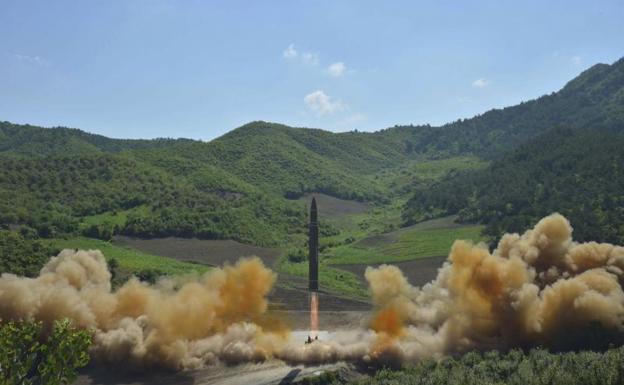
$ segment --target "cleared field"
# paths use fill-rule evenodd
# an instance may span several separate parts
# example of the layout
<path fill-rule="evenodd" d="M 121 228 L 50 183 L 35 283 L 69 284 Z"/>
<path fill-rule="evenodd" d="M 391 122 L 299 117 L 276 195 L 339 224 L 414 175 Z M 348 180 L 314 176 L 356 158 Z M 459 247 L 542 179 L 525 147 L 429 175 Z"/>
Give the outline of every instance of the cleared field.
<path fill-rule="evenodd" d="M 108 260 L 115 258 L 119 263 L 119 267 L 127 274 L 137 273 L 144 270 L 155 270 L 167 275 L 182 275 L 192 273 L 202 273 L 208 271 L 211 267 L 197 262 L 187 262 L 168 257 L 151 254 L 103 241 L 89 238 L 80 237 L 69 239 L 54 239 L 50 241 L 51 246 L 60 249 L 96 249 L 101 251 Z M 307 290 L 308 283 L 306 278 L 284 274 L 279 274 L 277 284 L 269 296 L 272 308 L 284 310 L 307 310 L 309 306 L 309 294 Z M 365 310 L 370 308 L 370 304 L 365 300 L 365 291 L 361 290 L 358 293 L 360 299 L 351 298 L 325 289 L 320 292 L 321 310 Z M 347 271 L 331 269 L 328 278 L 337 280 L 341 277 L 351 277 L 351 284 L 355 283 L 354 287 L 361 287 L 359 280 L 355 275 Z"/>
<path fill-rule="evenodd" d="M 201 273 L 210 270 L 208 266 L 192 263 L 180 261 L 119 246 L 104 241 L 81 237 L 68 239 L 55 239 L 50 241 L 51 246 L 60 249 L 96 249 L 101 251 L 108 260 L 112 258 L 116 258 L 121 268 L 130 272 L 137 272 L 143 270 L 157 270 L 165 274 L 174 275 L 183 274 L 187 274 L 191 272 L 197 272 Z"/>
<path fill-rule="evenodd" d="M 401 234 L 408 233 L 419 230 L 442 229 L 452 229 L 466 226 L 455 222 L 458 216 L 454 215 L 445 217 L 438 218 L 422 222 L 390 232 L 382 234 L 367 237 L 353 244 L 353 246 L 360 248 L 377 248 L 383 245 L 391 244 L 398 241 Z"/>
<path fill-rule="evenodd" d="M 389 263 L 396 266 L 401 270 L 408 280 L 413 286 L 422 286 L 425 284 L 430 282 L 436 278 L 439 269 L 448 258 L 444 256 L 437 257 L 430 257 L 409 261 Z M 368 266 L 377 267 L 382 264 L 364 265 L 366 264 L 351 264 L 349 265 L 336 265 L 335 267 L 338 269 L 344 270 L 354 274 L 365 284 L 364 272 Z"/>
<path fill-rule="evenodd" d="M 313 197 L 316 198 L 317 205 L 319 214 L 319 218 L 336 219 L 348 215 L 360 214 L 365 212 L 371 207 L 367 203 L 350 200 L 339 199 L 322 193 L 313 193 L 305 195 L 297 200 L 304 202 L 309 206 L 310 203 Z"/>
<path fill-rule="evenodd" d="M 416 226 L 381 235 L 366 238 L 353 244 L 335 247 L 324 254 L 326 263 L 335 265 L 350 264 L 372 264 L 407 261 L 422 258 L 447 255 L 454 241 L 460 239 L 476 242 L 485 240 L 481 234 L 482 226 L 450 226 L 434 228 L 429 225 Z"/>
<path fill-rule="evenodd" d="M 180 261 L 190 261 L 207 265 L 216 266 L 220 266 L 226 263 L 235 263 L 239 258 L 249 256 L 259 256 L 267 266 L 273 266 L 277 259 L 281 255 L 281 251 L 277 249 L 267 248 L 244 244 L 231 240 L 207 240 L 180 238 L 173 237 L 149 239 L 143 239 L 120 236 L 116 236 L 113 240 L 113 244 L 138 250 L 145 253 L 171 258 Z"/>

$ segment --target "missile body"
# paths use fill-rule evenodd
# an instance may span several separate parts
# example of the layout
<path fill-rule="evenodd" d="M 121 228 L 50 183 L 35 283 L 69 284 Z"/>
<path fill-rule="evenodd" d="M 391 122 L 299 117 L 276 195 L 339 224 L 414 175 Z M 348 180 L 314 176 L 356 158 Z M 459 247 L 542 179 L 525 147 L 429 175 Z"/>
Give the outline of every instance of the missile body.
<path fill-rule="evenodd" d="M 318 292 L 318 275 L 319 263 L 318 259 L 319 255 L 319 245 L 318 220 L 317 207 L 315 199 L 313 197 L 311 204 L 310 212 L 309 235 L 309 291 Z"/>

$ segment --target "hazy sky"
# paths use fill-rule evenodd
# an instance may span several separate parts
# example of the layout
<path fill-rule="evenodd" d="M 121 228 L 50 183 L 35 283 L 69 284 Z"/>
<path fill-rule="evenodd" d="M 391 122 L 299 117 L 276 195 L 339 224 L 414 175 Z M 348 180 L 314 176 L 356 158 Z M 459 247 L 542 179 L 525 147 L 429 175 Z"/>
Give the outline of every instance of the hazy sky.
<path fill-rule="evenodd" d="M 48 126 L 63 125 L 115 137 L 185 137 L 211 139 L 252 120 L 268 120 L 297 126 L 316 127 L 337 131 L 382 129 L 397 124 L 439 124 L 481 113 L 491 108 L 509 105 L 560 89 L 569 80 L 596 62 L 611 63 L 624 55 L 624 1 L 427 1 L 182 1 L 57 1 L 0 0 L 0 120 Z"/>

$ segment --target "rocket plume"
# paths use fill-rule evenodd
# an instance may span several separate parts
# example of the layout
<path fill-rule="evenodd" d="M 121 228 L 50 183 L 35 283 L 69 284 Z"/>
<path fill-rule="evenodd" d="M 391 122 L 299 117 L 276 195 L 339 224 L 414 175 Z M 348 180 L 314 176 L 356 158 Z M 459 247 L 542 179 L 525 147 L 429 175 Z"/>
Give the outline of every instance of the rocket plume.
<path fill-rule="evenodd" d="M 318 292 L 311 292 L 310 295 L 310 337 L 314 340 L 318 335 L 319 326 L 318 311 Z"/>
<path fill-rule="evenodd" d="M 305 345 L 288 339 L 288 330 L 267 312 L 267 296 L 275 281 L 275 275 L 256 258 L 240 260 L 236 265 L 213 270 L 202 277 L 164 280 L 155 285 L 148 285 L 133 278 L 116 292 L 111 292 L 110 275 L 100 251 L 63 251 L 46 265 L 36 279 L 5 274 L 0 277 L 0 320 L 28 319 L 42 321 L 49 326 L 56 319 L 69 318 L 77 326 L 94 330 L 92 355 L 96 360 L 133 365 L 136 369 L 157 364 L 179 369 L 213 364 L 278 359 L 294 363 L 318 363 L 345 360 L 373 363 L 403 363 L 461 353 L 473 349 L 505 349 L 538 345 L 555 346 L 562 341 L 580 342 L 589 325 L 598 324 L 620 338 L 624 337 L 624 247 L 592 242 L 580 244 L 572 240 L 572 228 L 564 217 L 554 214 L 543 219 L 532 229 L 522 234 L 505 234 L 493 253 L 485 245 L 456 240 L 436 279 L 420 288 L 411 286 L 396 266 L 368 267 L 366 274 L 374 308 L 367 327 L 360 330 L 337 331 L 327 340 Z M 318 330 L 318 294 L 310 291 L 311 333 Z"/>
<path fill-rule="evenodd" d="M 377 334 L 376 343 L 380 350 L 392 350 L 398 360 L 411 360 L 464 352 L 471 349 L 503 349 L 540 345 L 556 347 L 563 341 L 569 345 L 581 342 L 590 325 L 597 324 L 621 337 L 624 330 L 624 247 L 592 242 L 580 244 L 572 241 L 570 224 L 562 215 L 554 214 L 543 219 L 532 229 L 523 234 L 505 234 L 494 252 L 490 253 L 485 245 L 476 245 L 463 241 L 456 241 L 445 264 L 440 270 L 436 280 L 419 289 L 409 285 L 400 271 L 395 266 L 383 266 L 378 269 L 367 268 L 366 274 L 376 309 L 370 326 Z"/>

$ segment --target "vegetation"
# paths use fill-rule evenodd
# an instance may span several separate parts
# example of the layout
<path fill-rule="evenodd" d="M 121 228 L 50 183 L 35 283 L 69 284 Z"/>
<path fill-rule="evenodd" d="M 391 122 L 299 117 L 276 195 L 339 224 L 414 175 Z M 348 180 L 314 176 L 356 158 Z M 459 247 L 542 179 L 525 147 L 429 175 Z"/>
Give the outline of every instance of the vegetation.
<path fill-rule="evenodd" d="M 33 230 L 23 226 L 19 231 L 0 230 L 0 274 L 5 273 L 12 273 L 21 276 L 25 276 L 32 277 L 37 276 L 41 268 L 56 251 L 36 238 Z"/>
<path fill-rule="evenodd" d="M 0 325 L 0 385 L 53 385 L 70 384 L 75 380 L 77 369 L 86 365 L 89 360 L 88 350 L 91 343 L 91 336 L 88 331 L 74 329 L 68 320 L 56 322 L 48 336 L 41 323 L 19 322 L 10 322 Z"/>
<path fill-rule="evenodd" d="M 458 239 L 470 240 L 476 243 L 482 241 L 482 226 L 467 226 L 458 228 L 404 229 L 381 236 L 374 236 L 355 243 L 336 247 L 324 255 L 329 264 L 370 264 L 396 262 L 411 260 L 428 257 L 448 255 L 453 242 Z"/>
<path fill-rule="evenodd" d="M 53 239 L 48 242 L 53 248 L 58 250 L 68 248 L 75 248 L 87 250 L 100 250 L 107 259 L 110 268 L 111 260 L 115 260 L 114 264 L 129 273 L 135 275 L 148 281 L 154 281 L 160 275 L 177 275 L 186 274 L 194 272 L 201 273 L 206 271 L 210 268 L 204 265 L 180 261 L 170 258 L 152 255 L 135 250 L 127 248 L 116 246 L 109 242 L 82 237 L 67 239 Z"/>
<path fill-rule="evenodd" d="M 56 237 L 63 234 L 82 234 L 107 240 L 116 233 L 149 237 L 171 235 L 217 239 L 232 239 L 264 245 L 278 243 L 282 234 L 299 229 L 302 225 L 301 211 L 296 203 L 278 199 L 251 189 L 233 192 L 225 190 L 205 190 L 207 181 L 197 182 L 137 161 L 126 155 L 103 154 L 95 155 L 26 159 L 0 156 L 0 224 L 28 224 L 43 237 Z M 224 189 L 228 186 L 224 180 Z"/>
<path fill-rule="evenodd" d="M 501 353 L 494 351 L 484 353 L 472 352 L 457 358 L 446 358 L 439 362 L 427 360 L 413 366 L 399 370 L 383 369 L 377 372 L 372 378 L 358 382 L 359 385 L 381 384 L 386 385 L 400 384 L 429 385 L 452 385 L 456 384 L 467 385 L 501 384 L 536 385 L 555 385 L 620 384 L 624 382 L 624 347 L 610 349 L 604 352 L 594 351 L 586 351 L 562 353 L 553 353 L 540 349 L 532 350 L 526 353 L 520 350 L 512 350 L 507 353 Z"/>
<path fill-rule="evenodd" d="M 498 239 L 503 232 L 522 232 L 542 217 L 553 212 L 559 212 L 567 217 L 573 223 L 575 239 L 582 241 L 602 241 L 624 244 L 624 196 L 621 191 L 624 184 L 624 154 L 621 150 L 624 145 L 624 134 L 605 130 L 589 130 L 562 128 L 555 128 L 538 137 L 509 154 L 495 161 L 486 169 L 451 175 L 433 187 L 417 191 L 407 204 L 404 216 L 405 222 L 409 223 L 435 213 L 444 215 L 458 213 L 460 221 L 486 223 L 485 232 L 494 239 Z"/>
<path fill-rule="evenodd" d="M 276 267 L 282 272 L 305 273 L 306 208 L 299 198 L 310 192 L 322 192 L 337 198 L 366 202 L 366 211 L 342 217 L 323 217 L 321 247 L 323 268 L 328 269 L 328 287 L 356 294 L 362 290 L 354 277 L 342 277 L 328 265 L 335 263 L 373 263 L 406 260 L 447 253 L 453 238 L 481 239 L 478 226 L 459 230 L 396 230 L 404 226 L 455 213 L 460 221 L 485 225 L 486 238 L 495 239 L 504 231 L 520 231 L 544 215 L 556 210 L 571 218 L 577 238 L 624 243 L 622 159 L 622 130 L 624 119 L 624 59 L 610 65 L 595 65 L 567 84 L 562 90 L 529 102 L 438 127 L 424 126 L 397 126 L 372 133 L 351 132 L 333 133 L 316 129 L 294 128 L 266 122 L 252 122 L 210 142 L 181 139 L 118 140 L 63 127 L 51 129 L 0 122 L 0 226 L 13 229 L 25 225 L 23 238 L 36 249 L 12 250 L 13 260 L 3 259 L 2 270 L 33 274 L 42 263 L 35 237 L 50 238 L 52 247 L 102 248 L 107 257 L 117 259 L 120 271 L 130 271 L 150 281 L 160 273 L 175 274 L 203 268 L 197 265 L 154 258 L 106 243 L 117 233 L 147 238 L 171 236 L 237 240 L 248 244 L 278 247 L 286 252 Z M 29 254 L 21 267 L 15 261 Z M 560 123 L 569 128 L 550 129 Z"/>
<path fill-rule="evenodd" d="M 414 143 L 414 151 L 438 157 L 462 154 L 471 154 L 482 158 L 493 159 L 502 155 L 555 126 L 562 125 L 573 127 L 621 127 L 624 123 L 624 92 L 624 58 L 610 65 L 598 64 L 588 69 L 572 80 L 560 91 L 518 105 L 500 109 L 495 109 L 469 119 L 461 119 L 438 128 L 417 127 L 414 136 L 418 138 Z"/>

